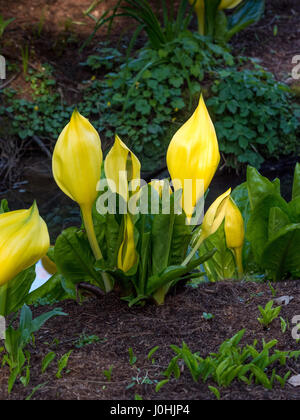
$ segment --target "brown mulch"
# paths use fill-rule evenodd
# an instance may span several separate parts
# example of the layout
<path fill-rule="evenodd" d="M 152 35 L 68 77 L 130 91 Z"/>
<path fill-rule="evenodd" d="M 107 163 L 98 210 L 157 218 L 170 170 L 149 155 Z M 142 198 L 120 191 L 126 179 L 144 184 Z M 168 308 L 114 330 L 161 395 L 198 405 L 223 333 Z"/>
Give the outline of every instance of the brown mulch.
<path fill-rule="evenodd" d="M 214 284 L 204 284 L 195 289 L 187 287 L 168 297 L 164 306 L 158 307 L 151 304 L 141 307 L 130 308 L 114 294 L 110 294 L 100 299 L 90 297 L 81 305 L 73 301 L 64 301 L 57 305 L 67 312 L 69 316 L 52 318 L 36 335 L 35 347 L 30 347 L 31 357 L 31 372 L 30 384 L 25 388 L 18 380 L 10 396 L 7 392 L 8 367 L 0 369 L 0 400 L 24 400 L 38 384 L 45 384 L 31 398 L 38 400 L 93 400 L 133 400 L 136 393 L 145 400 L 199 400 L 214 399 L 213 395 L 208 389 L 208 385 L 217 385 L 210 381 L 206 384 L 193 382 L 189 372 L 185 368 L 179 380 L 173 379 L 156 394 L 155 384 L 163 378 L 162 373 L 173 355 L 169 346 L 173 344 L 180 345 L 184 340 L 193 352 L 198 351 L 203 356 L 216 351 L 224 340 L 230 338 L 244 327 L 246 331 L 242 344 L 252 344 L 255 338 L 260 344 L 263 339 L 267 341 L 278 339 L 278 344 L 276 348 L 283 351 L 292 350 L 300 350 L 300 345 L 291 337 L 292 318 L 299 313 L 300 303 L 300 281 L 276 284 L 277 298 L 286 295 L 295 297 L 288 305 L 282 307 L 281 316 L 289 323 L 290 329 L 283 335 L 279 318 L 273 321 L 269 329 L 264 330 L 257 320 L 259 314 L 258 305 L 264 305 L 273 298 L 268 284 L 248 283 L 237 284 L 229 282 Z M 277 383 L 271 391 L 257 385 L 249 386 L 242 383 L 235 382 L 228 388 L 220 390 L 222 399 L 229 400 L 275 400 L 300 400 L 300 388 L 293 388 L 288 384 L 283 390 Z M 67 368 L 60 379 L 56 378 L 58 359 L 69 350 L 73 350 Z M 76 349 L 75 344 L 82 333 L 99 336 L 100 341 Z M 300 361 L 289 361 L 286 367 L 278 367 L 278 373 L 282 376 L 289 370 L 295 375 L 300 373 Z M 50 350 L 57 353 L 56 359 L 48 368 L 45 373 L 41 375 L 41 364 L 44 357 Z M 154 365 L 147 358 L 147 354 L 155 345 L 160 347 L 154 355 L 155 361 Z M 33 309 L 35 316 L 54 307 L 41 306 Z M 103 372 L 113 365 L 111 381 L 107 380 Z M 132 366 L 129 361 L 129 350 L 130 346 L 137 360 Z M 214 318 L 208 321 L 203 318 L 203 312 L 214 314 Z"/>

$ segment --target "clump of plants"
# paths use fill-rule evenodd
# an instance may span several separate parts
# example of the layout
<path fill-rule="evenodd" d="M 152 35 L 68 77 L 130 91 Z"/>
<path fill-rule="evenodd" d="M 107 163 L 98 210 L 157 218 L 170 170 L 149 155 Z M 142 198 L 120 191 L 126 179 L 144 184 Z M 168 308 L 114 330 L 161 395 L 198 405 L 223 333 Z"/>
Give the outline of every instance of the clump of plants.
<path fill-rule="evenodd" d="M 215 233 L 205 240 L 199 250 L 199 255 L 207 253 L 213 249 L 218 249 L 212 258 L 204 263 L 203 267 L 209 280 L 214 282 L 229 278 L 236 278 L 240 277 L 251 278 L 257 275 L 277 281 L 288 277 L 299 278 L 300 272 L 299 250 L 300 238 L 300 221 L 299 217 L 300 211 L 299 199 L 300 193 L 300 166 L 298 163 L 295 168 L 292 196 L 291 202 L 287 202 L 281 195 L 280 188 L 280 180 L 271 181 L 264 177 L 254 168 L 249 166 L 247 172 L 247 181 L 236 188 L 231 195 L 239 211 L 235 216 L 234 223 L 236 234 L 232 244 L 226 226 L 229 220 L 223 222 Z M 239 265 L 234 262 L 238 251 Z M 240 275 L 235 271 L 239 268 Z"/>
<path fill-rule="evenodd" d="M 276 363 L 280 363 L 281 366 L 285 366 L 288 360 L 294 358 L 296 359 L 300 357 L 300 351 L 281 351 L 276 349 L 277 340 L 273 340 L 267 343 L 263 340 L 261 352 L 257 349 L 258 343 L 255 339 L 252 345 L 242 345 L 240 344 L 245 334 L 246 330 L 242 330 L 235 335 L 222 343 L 217 353 L 211 353 L 206 358 L 200 357 L 200 352 L 192 353 L 187 344 L 183 342 L 181 347 L 173 345 L 170 346 L 176 355 L 171 360 L 164 374 L 166 378 L 157 385 L 157 391 L 170 380 L 173 375 L 177 380 L 181 374 L 180 365 L 182 361 L 188 369 L 192 377 L 195 382 L 203 381 L 205 383 L 209 380 L 214 381 L 219 388 L 225 388 L 231 385 L 233 381 L 237 381 L 245 383 L 248 385 L 259 384 L 268 389 L 272 389 L 275 383 L 278 381 L 283 388 L 291 374 L 290 370 L 282 377 L 276 373 Z M 209 386 L 209 388 L 219 400 L 221 396 L 220 390 L 214 386 Z"/>

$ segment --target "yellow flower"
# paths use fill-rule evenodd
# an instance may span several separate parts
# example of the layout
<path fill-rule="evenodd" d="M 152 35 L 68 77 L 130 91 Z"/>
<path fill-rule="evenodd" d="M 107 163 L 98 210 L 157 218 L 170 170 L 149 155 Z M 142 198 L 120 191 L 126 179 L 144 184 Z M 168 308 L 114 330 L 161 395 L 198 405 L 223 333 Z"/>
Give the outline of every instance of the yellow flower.
<path fill-rule="evenodd" d="M 170 143 L 167 153 L 167 166 L 172 179 L 175 190 L 183 189 L 183 208 L 188 218 L 190 218 L 197 203 L 209 186 L 218 166 L 220 159 L 219 147 L 215 130 L 206 107 L 202 96 L 201 96 L 198 107 L 191 117 L 176 133 Z M 203 191 L 197 191 L 197 180 L 203 181 Z M 184 180 L 192 180 L 188 183 L 186 188 L 184 188 Z"/>
<path fill-rule="evenodd" d="M 121 140 L 117 135 L 113 146 L 107 155 L 104 164 L 105 172 L 108 184 L 112 192 L 117 193 L 123 197 L 126 202 L 128 201 L 129 193 L 128 183 L 132 183 L 131 191 L 133 193 L 137 191 L 140 185 L 140 171 L 141 165 L 138 159 L 134 154 Z"/>
<path fill-rule="evenodd" d="M 0 286 L 3 286 L 15 277 L 21 272 L 35 264 L 39 260 L 47 253 L 50 245 L 49 233 L 45 221 L 40 217 L 36 202 L 29 210 L 19 210 L 0 214 Z"/>
<path fill-rule="evenodd" d="M 79 204 L 81 211 L 89 242 L 95 257 L 97 261 L 103 257 L 96 238 L 92 217 L 92 207 L 97 197 L 97 185 L 100 179 L 101 173 L 102 158 L 101 141 L 97 132 L 87 119 L 76 110 L 73 113 L 70 121 L 63 130 L 59 137 L 54 149 L 52 163 L 53 174 L 56 182 L 63 192 Z M 106 291 L 110 291 L 111 285 L 107 276 L 103 274 Z"/>
<path fill-rule="evenodd" d="M 77 110 L 75 110 L 70 121 L 63 130 L 59 137 L 53 152 L 52 168 L 54 177 L 56 182 L 62 191 L 81 206 L 86 206 L 91 207 L 97 197 L 97 184 L 100 179 L 102 159 L 101 141 L 97 132 L 87 119 L 80 114 Z"/>
<path fill-rule="evenodd" d="M 120 247 L 118 254 L 118 268 L 124 272 L 127 272 L 137 263 L 138 257 L 135 247 L 134 234 L 134 227 L 133 223 L 129 214 L 126 214 L 124 221 L 124 234 L 123 241 Z"/>
<path fill-rule="evenodd" d="M 239 209 L 231 197 L 227 202 L 226 209 L 225 222 L 224 227 L 227 247 L 232 250 L 235 257 L 239 275 L 242 275 L 243 271 L 242 257 L 242 253 L 244 244 L 245 234 L 244 225 L 244 221 L 241 213 Z"/>
<path fill-rule="evenodd" d="M 165 188 L 167 188 L 170 195 L 171 193 L 172 195 L 172 190 L 169 185 L 168 188 L 166 185 L 170 183 L 166 180 L 155 180 L 157 179 L 153 180 L 148 184 L 150 185 L 156 190 L 159 195 L 159 197 L 162 197 L 163 192 Z"/>
<path fill-rule="evenodd" d="M 107 106 L 110 107 L 111 107 L 111 102 L 107 102 Z"/>
<path fill-rule="evenodd" d="M 244 0 L 222 0 L 219 6 L 219 10 L 228 9 L 232 9 L 234 8 L 242 2 Z"/>
<path fill-rule="evenodd" d="M 39 110 L 39 107 L 38 106 L 34 106 L 34 110 L 37 111 Z"/>
<path fill-rule="evenodd" d="M 201 245 L 205 239 L 206 239 L 211 235 L 215 233 L 221 225 L 225 217 L 227 208 L 227 204 L 230 197 L 231 188 L 218 197 L 209 208 L 205 214 L 203 220 L 199 237 L 193 249 L 187 257 L 182 265 L 187 265 Z"/>

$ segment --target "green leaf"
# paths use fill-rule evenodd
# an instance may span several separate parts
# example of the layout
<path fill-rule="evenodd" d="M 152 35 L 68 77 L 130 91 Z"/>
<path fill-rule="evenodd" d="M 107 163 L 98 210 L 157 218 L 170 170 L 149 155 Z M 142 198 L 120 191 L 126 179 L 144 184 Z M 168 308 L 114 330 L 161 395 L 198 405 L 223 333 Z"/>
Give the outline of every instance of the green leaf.
<path fill-rule="evenodd" d="M 248 166 L 247 171 L 247 180 L 248 194 L 250 202 L 251 209 L 253 210 L 256 206 L 266 195 L 273 194 L 278 194 L 280 197 L 280 186 L 276 180 L 272 182 L 265 177 L 262 176 L 254 167 Z"/>
<path fill-rule="evenodd" d="M 269 217 L 269 221 L 268 236 L 269 240 L 282 228 L 290 223 L 289 217 L 288 217 L 286 213 L 282 211 L 279 207 L 272 207 L 270 210 Z"/>
<path fill-rule="evenodd" d="M 44 373 L 50 364 L 55 358 L 56 357 L 56 353 L 52 351 L 51 351 L 44 357 L 42 361 L 42 365 L 41 372 Z"/>
<path fill-rule="evenodd" d="M 63 287 L 64 283 L 64 277 L 60 274 L 56 273 L 45 283 L 41 286 L 29 294 L 26 299 L 26 304 L 30 305 L 36 302 L 41 299 L 45 299 L 50 302 L 63 300 L 71 298 L 76 299 L 76 294 L 72 293 L 72 295 L 66 292 L 65 288 Z"/>
<path fill-rule="evenodd" d="M 258 203 L 252 212 L 251 216 L 248 223 L 247 230 L 247 239 L 250 241 L 252 250 L 255 258 L 259 265 L 262 261 L 262 254 L 264 249 L 266 245 L 269 240 L 269 222 L 270 212 L 271 208 L 277 207 L 287 214 L 289 210 L 288 206 L 284 199 L 277 195 L 273 194 L 267 196 Z"/>
<path fill-rule="evenodd" d="M 69 358 L 73 350 L 70 350 L 70 351 L 63 355 L 59 361 L 58 362 L 58 370 L 56 374 L 56 376 L 58 379 L 62 377 L 62 372 L 67 366 Z"/>
<path fill-rule="evenodd" d="M 269 270 L 274 273 L 277 280 L 280 280 L 285 274 L 289 273 L 296 277 L 300 277 L 300 224 L 289 224 L 278 231 L 266 245 L 261 256 L 261 266 Z"/>
<path fill-rule="evenodd" d="M 89 282 L 99 286 L 104 290 L 105 290 L 103 282 L 101 277 L 101 273 L 94 268 L 95 260 L 87 238 L 83 232 L 78 230 L 77 228 L 71 227 L 62 232 L 62 233 L 57 239 L 54 250 L 55 262 L 60 273 L 67 279 L 71 281 L 74 285 L 80 282 Z"/>
<path fill-rule="evenodd" d="M 241 3 L 238 7 L 234 9 L 232 14 L 228 18 L 228 24 L 229 30 L 226 36 L 226 41 L 229 41 L 234 34 L 244 29 L 250 25 L 260 20 L 264 12 L 265 3 L 264 0 L 248 0 Z"/>
<path fill-rule="evenodd" d="M 219 229 L 212 235 L 208 237 L 198 251 L 199 255 L 203 255 L 208 252 L 214 249 L 217 250 L 214 255 L 203 264 L 208 279 L 212 282 L 223 281 L 221 280 L 232 278 L 236 278 L 236 266 L 234 257 L 232 251 L 229 249 L 227 247 L 224 228 L 224 224 L 223 222 Z"/>
<path fill-rule="evenodd" d="M 297 163 L 295 168 L 294 177 L 293 188 L 292 199 L 294 199 L 300 196 L 300 163 Z"/>
<path fill-rule="evenodd" d="M 7 286 L 6 303 L 5 316 L 15 312 L 22 307 L 26 300 L 31 286 L 35 279 L 36 275 L 35 270 L 35 266 L 33 266 L 19 274 L 13 279 L 9 282 Z M 1 294 L 4 293 L 4 288 L 2 285 L 0 288 L 0 300 L 1 298 Z"/>

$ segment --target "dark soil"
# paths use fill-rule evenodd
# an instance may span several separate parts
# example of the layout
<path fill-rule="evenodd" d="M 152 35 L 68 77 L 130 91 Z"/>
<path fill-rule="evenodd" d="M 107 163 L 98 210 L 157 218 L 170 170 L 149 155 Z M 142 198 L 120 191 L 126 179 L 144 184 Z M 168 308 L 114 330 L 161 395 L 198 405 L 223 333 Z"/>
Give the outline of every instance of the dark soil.
<path fill-rule="evenodd" d="M 155 389 L 156 382 L 163 379 L 162 372 L 167 366 L 173 354 L 169 344 L 181 345 L 182 341 L 186 342 L 193 352 L 199 351 L 202 357 L 217 351 L 221 343 L 245 327 L 246 331 L 242 344 L 252 344 L 254 339 L 270 341 L 274 339 L 278 340 L 277 349 L 284 351 L 289 350 L 300 350 L 299 344 L 291 337 L 291 328 L 284 335 L 281 330 L 280 320 L 276 319 L 266 331 L 257 321 L 259 314 L 258 305 L 264 305 L 273 297 L 267 284 L 246 283 L 239 284 L 225 283 L 200 285 L 197 289 L 186 287 L 177 294 L 168 297 L 164 306 L 158 307 L 150 304 L 144 307 L 130 308 L 113 293 L 100 299 L 89 298 L 81 305 L 73 301 L 66 301 L 59 304 L 69 316 L 52 318 L 36 335 L 36 346 L 31 348 L 31 375 L 30 384 L 25 388 L 18 382 L 9 396 L 7 392 L 8 368 L 0 369 L 0 399 L 18 400 L 26 398 L 38 384 L 46 384 L 33 395 L 32 399 L 43 400 L 61 399 L 66 400 L 80 399 L 117 400 L 133 400 L 136 393 L 145 400 L 203 400 L 215 398 L 208 389 L 208 385 L 217 385 L 210 381 L 206 384 L 193 382 L 188 370 L 182 366 L 183 372 L 179 380 L 173 379 L 156 394 Z M 249 386 L 235 381 L 229 388 L 220 390 L 222 399 L 227 400 L 300 400 L 300 389 L 288 385 L 283 389 L 277 384 L 271 392 L 258 385 Z M 282 283 L 275 286 L 277 297 L 288 295 L 295 297 L 288 305 L 282 307 L 281 316 L 292 326 L 292 318 L 299 313 L 300 303 L 300 281 Z M 57 359 L 70 350 L 72 351 L 67 368 L 61 379 L 56 379 Z M 100 341 L 80 348 L 75 348 L 75 343 L 82 333 L 99 336 Z M 300 361 L 289 361 L 286 367 L 275 366 L 282 377 L 289 369 L 293 375 L 300 374 Z M 57 352 L 57 358 L 48 368 L 45 373 L 41 375 L 41 361 L 49 351 Z M 147 354 L 155 346 L 160 346 L 154 357 L 156 361 L 153 365 L 147 358 Z M 137 359 L 135 364 L 130 365 L 128 349 L 131 347 Z M 110 383 L 102 373 L 113 365 Z M 38 315 L 51 308 L 45 306 L 34 309 L 34 314 Z M 214 314 L 214 319 L 208 321 L 203 318 L 203 312 Z"/>

